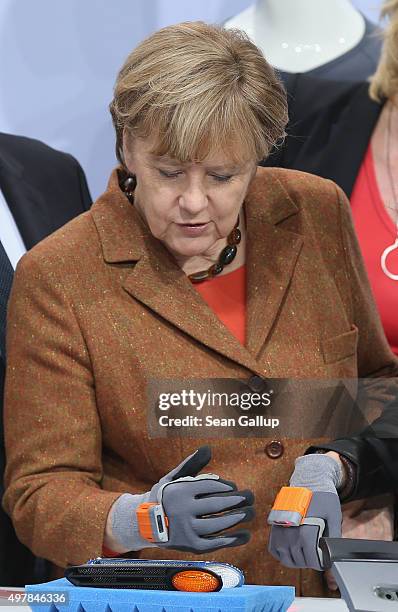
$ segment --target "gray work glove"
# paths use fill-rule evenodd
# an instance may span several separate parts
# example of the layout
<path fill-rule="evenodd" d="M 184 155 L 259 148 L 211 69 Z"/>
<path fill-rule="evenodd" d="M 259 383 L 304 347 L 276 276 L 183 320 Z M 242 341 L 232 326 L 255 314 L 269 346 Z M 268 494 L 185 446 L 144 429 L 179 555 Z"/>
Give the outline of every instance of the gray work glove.
<path fill-rule="evenodd" d="M 305 523 L 298 526 L 279 526 L 272 522 L 278 518 L 273 510 L 271 524 L 272 524 L 269 542 L 269 552 L 285 566 L 295 568 L 311 568 L 319 571 L 323 569 L 322 553 L 318 545 L 320 537 L 341 537 L 341 528 L 342 516 L 340 502 L 337 492 L 343 478 L 343 473 L 338 463 L 332 458 L 323 454 L 311 454 L 298 458 L 295 463 L 295 469 L 290 480 L 290 486 L 297 487 L 305 487 L 313 491 L 313 496 L 306 514 Z"/>
<path fill-rule="evenodd" d="M 250 540 L 249 530 L 236 530 L 225 534 L 220 533 L 240 523 L 250 521 L 254 516 L 254 495 L 250 490 L 238 491 L 235 483 L 224 480 L 213 474 L 198 474 L 211 460 L 211 449 L 207 446 L 203 446 L 190 456 L 153 486 L 150 492 L 142 495 L 123 494 L 117 501 L 114 508 L 112 528 L 114 537 L 128 550 L 137 550 L 154 546 L 198 553 L 207 553 L 221 548 L 242 545 Z M 168 541 L 151 542 L 141 536 L 139 531 L 136 510 L 141 504 L 148 502 L 160 502 L 168 521 Z"/>

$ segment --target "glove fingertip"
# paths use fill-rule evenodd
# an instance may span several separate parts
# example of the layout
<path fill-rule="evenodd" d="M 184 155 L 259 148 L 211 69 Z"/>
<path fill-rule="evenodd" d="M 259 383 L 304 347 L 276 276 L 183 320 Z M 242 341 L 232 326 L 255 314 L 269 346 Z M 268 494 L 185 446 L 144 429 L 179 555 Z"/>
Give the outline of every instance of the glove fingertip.
<path fill-rule="evenodd" d="M 219 478 L 218 481 L 219 482 L 229 487 L 231 491 L 237 491 L 237 487 L 235 483 L 232 481 L 226 480 L 222 478 Z"/>
<path fill-rule="evenodd" d="M 182 465 L 180 469 L 173 475 L 172 480 L 175 480 L 183 477 L 190 476 L 196 476 L 211 460 L 211 448 L 208 444 L 200 447 L 191 455 L 187 459 Z"/>
<path fill-rule="evenodd" d="M 240 546 L 245 544 L 249 542 L 251 538 L 251 533 L 250 531 L 245 529 L 241 529 L 231 533 L 231 537 L 233 537 L 234 541 L 234 543 L 230 545 L 233 546 Z"/>
<path fill-rule="evenodd" d="M 239 495 L 240 495 L 245 498 L 245 501 L 247 505 L 251 506 L 254 504 L 255 498 L 253 491 L 246 489 L 247 490 L 239 491 Z"/>

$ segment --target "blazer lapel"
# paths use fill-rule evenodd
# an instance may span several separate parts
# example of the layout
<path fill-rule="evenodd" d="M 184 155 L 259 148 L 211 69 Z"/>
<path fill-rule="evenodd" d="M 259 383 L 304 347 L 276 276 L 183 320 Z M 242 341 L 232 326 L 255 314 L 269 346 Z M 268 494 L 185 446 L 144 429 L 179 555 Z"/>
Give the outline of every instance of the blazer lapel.
<path fill-rule="evenodd" d="M 23 165 L 2 149 L 0 151 L 0 185 L 8 206 L 14 218 L 26 248 L 29 249 L 46 235 L 50 234 L 54 229 L 43 197 L 39 190 L 28 182 L 25 175 Z"/>
<path fill-rule="evenodd" d="M 123 287 L 134 298 L 155 312 L 164 319 L 205 346 L 260 375 L 264 374 L 254 356 L 269 332 L 277 315 L 292 275 L 301 244 L 301 238 L 274 225 L 298 211 L 280 183 L 271 176 L 271 171 L 261 170 L 270 173 L 270 186 L 265 195 L 255 190 L 248 198 L 247 217 L 250 240 L 253 246 L 248 253 L 249 294 L 248 301 L 249 345 L 245 347 L 229 332 L 195 289 L 165 247 L 151 235 L 137 212 L 120 191 L 115 172 L 112 176 L 107 192 L 91 209 L 101 240 L 105 261 L 110 264 L 136 262 L 124 279 Z M 269 198 L 264 208 L 264 196 Z"/>
<path fill-rule="evenodd" d="M 258 366 L 253 357 L 226 328 L 192 285 L 185 274 L 172 261 L 168 261 L 163 253 L 163 258 L 160 263 L 149 258 L 142 258 L 128 277 L 124 285 L 125 290 L 174 326 L 209 348 L 249 369 L 257 371 Z"/>
<path fill-rule="evenodd" d="M 247 348 L 255 358 L 267 339 L 278 316 L 291 280 L 303 242 L 302 236 L 285 229 L 281 226 L 283 221 L 298 213 L 299 209 L 290 198 L 277 177 L 269 170 L 258 169 L 258 173 L 264 174 L 266 178 L 259 182 L 260 190 L 255 189 L 248 194 L 247 203 L 247 280 Z"/>

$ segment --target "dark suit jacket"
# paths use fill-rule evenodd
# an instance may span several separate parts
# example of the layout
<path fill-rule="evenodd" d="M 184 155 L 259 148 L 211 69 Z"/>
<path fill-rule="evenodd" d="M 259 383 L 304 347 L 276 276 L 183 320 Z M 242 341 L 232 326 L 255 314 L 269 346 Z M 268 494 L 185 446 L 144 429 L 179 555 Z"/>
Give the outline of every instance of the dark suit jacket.
<path fill-rule="evenodd" d="M 72 156 L 57 151 L 36 140 L 23 137 L 0 133 L 0 187 L 18 227 L 25 245 L 28 249 L 76 216 L 90 208 L 91 199 L 84 174 L 79 164 Z M 0 584 L 14 586 L 35 581 L 34 570 L 35 561 L 33 555 L 17 539 L 9 517 L 0 509 Z M 0 358 L 0 496 L 3 495 L 4 450 L 3 429 L 3 403 L 4 361 Z M 6 299 L 4 287 L 0 285 L 1 296 Z"/>
<path fill-rule="evenodd" d="M 289 76 L 285 83 L 288 92 L 289 114 L 288 135 L 284 144 L 279 150 L 274 151 L 262 165 L 292 168 L 312 173 L 335 181 L 349 197 L 372 134 L 383 106 L 371 100 L 368 94 L 369 83 L 365 82 L 353 83 L 326 81 L 298 74 Z M 323 446 L 347 456 L 357 467 L 357 482 L 352 497 L 368 497 L 384 491 L 398 489 L 398 398 L 384 413 L 383 417 L 375 422 L 373 428 L 365 429 L 360 436 L 339 440 Z"/>
<path fill-rule="evenodd" d="M 28 138 L 0 133 L 0 187 L 18 227 L 25 245 L 28 249 L 79 214 L 89 209 L 91 202 L 91 198 L 83 171 L 79 164 L 71 155 L 57 151 L 38 141 Z"/>
<path fill-rule="evenodd" d="M 298 74 L 289 76 L 286 81 L 289 104 L 289 122 L 285 144 L 278 150 L 273 152 L 262 165 L 290 168 L 312 173 L 333 180 L 345 191 L 346 195 L 350 197 L 357 174 L 382 108 L 381 104 L 376 103 L 369 98 L 368 91 L 369 84 L 365 82 L 354 83 L 327 81 Z"/>
<path fill-rule="evenodd" d="M 4 505 L 12 515 L 20 539 L 36 553 L 64 567 L 101 554 L 106 520 L 110 507 L 121 492 L 144 492 L 202 443 L 212 444 L 213 458 L 208 469 L 255 491 L 257 516 L 251 525 L 252 539 L 248 545 L 212 553 L 212 557 L 239 565 L 253 583 L 295 584 L 298 594 L 320 594 L 320 573 L 284 568 L 266 554 L 268 532 L 266 517 L 277 490 L 288 481 L 296 458 L 310 445 L 315 421 L 321 418 L 323 408 L 317 403 L 315 420 L 300 397 L 291 398 L 285 420 L 299 425 L 306 418 L 302 439 L 283 438 L 284 451 L 272 458 L 267 437 L 226 438 L 221 435 L 209 440 L 207 430 L 197 431 L 198 439 L 149 437 L 147 426 L 147 385 L 152 379 L 237 378 L 249 389 L 252 377 L 345 378 L 370 375 L 373 383 L 383 384 L 383 376 L 398 376 L 398 362 L 386 342 L 368 285 L 350 217 L 350 207 L 344 195 L 333 183 L 305 173 L 274 169 L 259 169 L 245 198 L 247 230 L 247 340 L 244 346 L 229 332 L 182 272 L 161 242 L 154 238 L 120 189 L 114 172 L 106 193 L 86 212 L 31 250 L 18 265 L 10 301 L 6 393 L 6 444 L 9 452 Z M 142 553 L 149 558 L 185 558 L 186 553 L 150 547 Z"/>

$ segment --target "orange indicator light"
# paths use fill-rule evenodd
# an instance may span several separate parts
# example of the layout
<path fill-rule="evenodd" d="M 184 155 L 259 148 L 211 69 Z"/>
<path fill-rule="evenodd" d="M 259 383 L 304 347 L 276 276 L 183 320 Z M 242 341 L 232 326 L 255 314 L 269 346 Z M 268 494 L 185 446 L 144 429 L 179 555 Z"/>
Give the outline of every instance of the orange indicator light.
<path fill-rule="evenodd" d="M 188 570 L 176 573 L 172 578 L 172 583 L 175 588 L 180 591 L 193 592 L 212 592 L 218 590 L 220 586 L 220 579 L 216 576 L 208 572 L 197 570 Z"/>
<path fill-rule="evenodd" d="M 304 519 L 305 516 L 312 498 L 312 491 L 303 487 L 282 487 L 274 501 L 273 510 L 298 512 Z"/>

